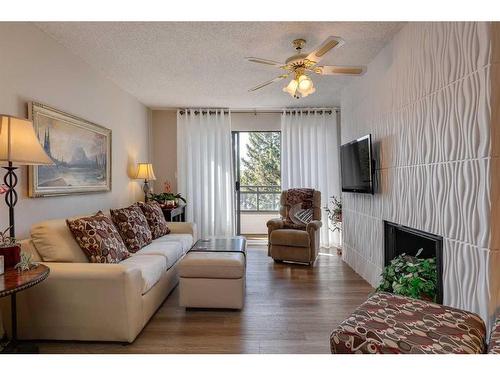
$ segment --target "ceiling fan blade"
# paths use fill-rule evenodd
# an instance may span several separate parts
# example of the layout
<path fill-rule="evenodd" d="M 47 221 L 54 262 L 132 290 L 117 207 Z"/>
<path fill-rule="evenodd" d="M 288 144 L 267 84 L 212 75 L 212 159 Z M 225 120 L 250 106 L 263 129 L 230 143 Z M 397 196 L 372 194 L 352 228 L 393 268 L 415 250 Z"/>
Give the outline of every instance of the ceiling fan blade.
<path fill-rule="evenodd" d="M 329 52 L 331 49 L 340 47 L 344 44 L 344 40 L 342 38 L 335 36 L 330 36 L 318 47 L 305 58 L 316 63 L 317 63 L 323 58 L 325 54 Z"/>
<path fill-rule="evenodd" d="M 283 74 L 271 80 L 258 85 L 248 91 L 250 92 L 255 91 L 264 87 L 268 85 L 278 81 L 284 79 L 288 77 L 288 74 Z"/>
<path fill-rule="evenodd" d="M 246 57 L 246 59 L 250 62 L 258 63 L 273 66 L 282 67 L 285 65 L 282 63 L 271 60 L 254 57 Z"/>
<path fill-rule="evenodd" d="M 362 75 L 366 72 L 366 66 L 319 66 L 315 68 L 316 73 L 323 75 L 353 75 L 357 76 Z"/>

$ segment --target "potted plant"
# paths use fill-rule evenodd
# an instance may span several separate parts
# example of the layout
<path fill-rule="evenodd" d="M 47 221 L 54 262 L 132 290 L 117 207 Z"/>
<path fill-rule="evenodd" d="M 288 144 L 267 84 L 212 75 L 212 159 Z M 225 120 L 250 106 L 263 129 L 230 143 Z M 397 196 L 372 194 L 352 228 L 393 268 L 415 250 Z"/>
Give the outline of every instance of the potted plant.
<path fill-rule="evenodd" d="M 176 194 L 168 192 L 164 192 L 159 194 L 151 193 L 149 194 L 149 198 L 158 202 L 160 205 L 170 207 L 175 207 L 179 204 L 179 200 L 184 201 L 182 202 L 186 203 L 186 200 L 178 193 Z"/>
<path fill-rule="evenodd" d="M 330 200 L 328 205 L 323 208 L 327 213 L 329 221 L 329 229 L 333 232 L 341 230 L 342 216 L 342 204 L 341 199 L 331 195 Z"/>
<path fill-rule="evenodd" d="M 21 258 L 21 246 L 17 242 L 15 238 L 11 237 L 7 234 L 11 228 L 9 227 L 3 231 L 0 235 L 0 255 L 4 255 L 4 264 L 5 268 L 13 267 L 20 262 Z"/>
<path fill-rule="evenodd" d="M 418 258 L 423 249 L 419 249 L 415 257 L 404 254 L 404 253 L 394 258 L 388 266 L 384 267 L 382 275 L 382 281 L 376 291 L 383 291 L 410 297 L 430 301 L 436 302 L 437 296 L 437 273 L 436 258 Z"/>
<path fill-rule="evenodd" d="M 328 220 L 328 224 L 329 230 L 334 233 L 337 231 L 341 232 L 342 222 L 342 205 L 341 198 L 337 198 L 336 196 L 331 196 L 328 205 L 323 208 L 327 212 Z M 339 247 L 337 250 L 338 255 L 343 254 Z"/>

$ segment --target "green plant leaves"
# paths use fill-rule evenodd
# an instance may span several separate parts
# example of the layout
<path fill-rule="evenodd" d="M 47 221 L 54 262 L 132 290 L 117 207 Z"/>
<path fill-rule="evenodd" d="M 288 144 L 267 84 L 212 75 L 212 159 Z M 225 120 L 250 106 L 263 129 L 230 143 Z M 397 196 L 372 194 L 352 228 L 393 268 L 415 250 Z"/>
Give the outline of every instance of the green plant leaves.
<path fill-rule="evenodd" d="M 168 193 L 164 192 L 165 193 L 154 194 L 156 193 L 151 193 L 149 194 L 149 198 L 156 201 L 160 203 L 163 203 L 168 200 L 172 200 L 179 199 L 186 203 L 185 197 L 184 199 L 181 195 L 181 194 Z"/>
<path fill-rule="evenodd" d="M 382 280 L 376 291 L 382 291 L 389 292 L 414 298 L 436 301 L 437 295 L 437 275 L 436 258 L 421 259 L 417 257 L 409 256 L 405 254 L 401 255 L 393 259 L 388 266 L 384 267 L 382 274 Z"/>
<path fill-rule="evenodd" d="M 322 208 L 326 211 L 329 221 L 328 219 L 329 225 L 329 229 L 333 232 L 340 231 L 341 227 L 342 217 L 342 206 L 341 197 L 337 198 L 336 196 L 331 196 L 328 205 Z"/>

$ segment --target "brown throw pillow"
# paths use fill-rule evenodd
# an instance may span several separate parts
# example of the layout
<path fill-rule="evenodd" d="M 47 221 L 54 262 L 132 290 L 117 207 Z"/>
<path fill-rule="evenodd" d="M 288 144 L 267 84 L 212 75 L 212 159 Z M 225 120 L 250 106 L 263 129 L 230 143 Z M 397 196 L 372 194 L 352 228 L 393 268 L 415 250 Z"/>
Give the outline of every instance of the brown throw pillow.
<path fill-rule="evenodd" d="M 96 215 L 74 219 L 75 220 L 66 220 L 67 225 L 72 233 L 75 239 L 91 263 L 117 263 L 129 257 L 130 255 L 123 241 L 111 220 L 99 211 Z"/>
<path fill-rule="evenodd" d="M 135 203 L 129 207 L 120 209 L 110 210 L 111 217 L 129 251 L 134 253 L 152 242 L 152 235 L 145 216 L 137 203 Z"/>
<path fill-rule="evenodd" d="M 159 203 L 155 201 L 150 201 L 145 203 L 141 202 L 138 203 L 146 219 L 152 234 L 153 239 L 155 239 L 170 233 L 170 230 L 164 216 L 163 212 Z"/>

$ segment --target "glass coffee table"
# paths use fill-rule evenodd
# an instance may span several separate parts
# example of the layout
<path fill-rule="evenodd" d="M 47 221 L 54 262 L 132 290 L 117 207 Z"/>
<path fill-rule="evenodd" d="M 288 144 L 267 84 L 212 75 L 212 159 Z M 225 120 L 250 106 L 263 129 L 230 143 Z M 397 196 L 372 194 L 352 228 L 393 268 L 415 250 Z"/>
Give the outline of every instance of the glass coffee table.
<path fill-rule="evenodd" d="M 242 253 L 246 256 L 246 239 L 243 237 L 230 237 L 226 238 L 220 238 L 202 239 L 198 240 L 188 252 L 235 252 Z"/>

